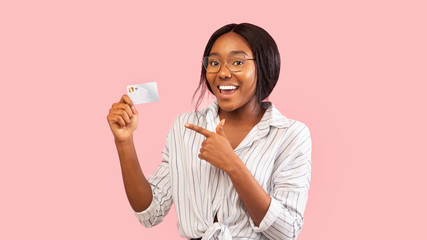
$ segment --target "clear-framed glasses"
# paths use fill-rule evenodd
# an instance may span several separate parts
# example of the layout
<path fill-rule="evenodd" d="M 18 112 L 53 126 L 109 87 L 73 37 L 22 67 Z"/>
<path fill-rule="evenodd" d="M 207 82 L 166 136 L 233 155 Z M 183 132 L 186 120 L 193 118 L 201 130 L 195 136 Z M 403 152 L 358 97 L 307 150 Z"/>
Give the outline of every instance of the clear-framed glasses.
<path fill-rule="evenodd" d="M 232 54 L 234 55 L 230 55 L 227 59 L 226 64 L 228 68 L 231 72 L 237 72 L 242 71 L 247 60 L 256 60 L 248 58 L 245 54 Z M 205 56 L 207 57 L 203 57 L 202 62 L 204 67 L 208 73 L 218 73 L 220 69 L 223 64 L 219 57 L 215 56 Z"/>

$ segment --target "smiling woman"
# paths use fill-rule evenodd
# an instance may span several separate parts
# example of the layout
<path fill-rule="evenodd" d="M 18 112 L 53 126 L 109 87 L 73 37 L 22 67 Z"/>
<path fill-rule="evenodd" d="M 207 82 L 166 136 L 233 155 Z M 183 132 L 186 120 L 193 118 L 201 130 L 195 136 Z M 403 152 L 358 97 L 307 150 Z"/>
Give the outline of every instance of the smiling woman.
<path fill-rule="evenodd" d="M 210 71 L 209 64 L 206 70 L 206 80 L 208 81 L 209 87 L 216 97 L 220 106 L 220 115 L 222 116 L 225 112 L 232 113 L 237 116 L 243 112 L 247 112 L 246 116 L 251 115 L 252 108 L 258 107 L 257 111 L 259 112 L 260 104 L 255 101 L 256 79 L 256 70 L 254 61 L 246 61 L 246 58 L 253 59 L 253 54 L 249 45 L 245 39 L 235 32 L 229 32 L 219 37 L 215 42 L 208 57 L 213 59 L 217 58 L 222 59 L 226 59 L 226 67 L 217 60 L 214 67 L 216 71 Z M 224 87 L 233 91 L 223 89 Z M 237 119 L 230 116 L 230 119 Z M 237 113 L 235 109 L 240 109 Z"/>
<path fill-rule="evenodd" d="M 147 180 L 143 174 L 137 158 L 132 135 L 137 125 L 138 112 L 127 95 L 122 96 L 121 100 L 113 105 L 107 118 L 116 141 L 127 196 L 136 216 L 144 226 L 151 227 L 161 222 L 174 202 L 177 213 L 179 234 L 184 238 L 223 239 L 296 239 L 303 226 L 303 216 L 306 204 L 311 175 L 311 139 L 309 130 L 303 123 L 284 117 L 271 102 L 264 101 L 271 93 L 278 80 L 280 69 L 280 55 L 273 39 L 263 28 L 247 23 L 226 25 L 215 32 L 208 42 L 202 60 L 202 69 L 199 87 L 195 94 L 200 90 L 201 94 L 194 112 L 183 113 L 176 118 L 168 134 L 162 155 L 163 160 L 155 172 Z M 207 88 L 217 99 L 202 110 L 197 109 Z"/>
<path fill-rule="evenodd" d="M 231 53 L 241 54 L 245 56 L 247 60 L 253 60 L 251 67 L 255 65 L 256 75 L 256 84 L 255 101 L 259 104 L 270 95 L 278 80 L 280 71 L 280 55 L 276 44 L 274 40 L 264 29 L 249 23 L 243 23 L 241 24 L 229 24 L 219 29 L 213 33 L 206 46 L 204 52 L 204 56 L 218 56 L 218 48 L 221 43 L 219 38 L 224 37 L 223 35 L 232 35 L 231 37 L 239 42 L 232 43 L 230 40 L 229 43 L 239 45 Z M 200 95 L 197 101 L 196 111 L 204 96 L 207 88 L 214 95 L 213 89 L 209 83 L 208 79 L 212 72 L 208 71 L 206 67 L 202 67 L 199 85 L 193 96 L 193 100 L 200 90 Z M 245 68 L 242 66 L 238 71 L 229 70 L 235 72 L 239 72 Z M 215 69 L 217 73 L 220 69 L 220 65 Z M 230 67 L 231 63 L 227 60 L 227 66 Z M 244 60 L 243 65 L 247 63 Z M 252 53 L 249 57 L 248 53 Z"/>

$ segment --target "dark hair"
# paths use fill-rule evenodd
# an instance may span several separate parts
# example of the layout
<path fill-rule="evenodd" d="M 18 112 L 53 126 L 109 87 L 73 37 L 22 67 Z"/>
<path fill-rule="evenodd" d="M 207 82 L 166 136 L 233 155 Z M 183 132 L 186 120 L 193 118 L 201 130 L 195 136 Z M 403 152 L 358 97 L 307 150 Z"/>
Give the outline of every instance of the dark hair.
<path fill-rule="evenodd" d="M 255 94 L 257 103 L 259 104 L 270 95 L 278 80 L 280 69 L 280 55 L 276 44 L 273 38 L 263 29 L 255 25 L 248 23 L 242 23 L 240 24 L 229 24 L 222 27 L 213 33 L 206 46 L 204 51 L 203 56 L 208 56 L 216 40 L 225 33 L 234 32 L 243 37 L 250 45 L 256 65 L 256 78 L 257 76 L 256 90 Z M 206 92 L 206 87 L 213 95 L 213 92 L 206 78 L 206 70 L 202 65 L 201 70 L 201 75 L 199 85 L 193 96 L 193 101 L 198 91 L 201 92 L 196 104 L 196 112 Z"/>

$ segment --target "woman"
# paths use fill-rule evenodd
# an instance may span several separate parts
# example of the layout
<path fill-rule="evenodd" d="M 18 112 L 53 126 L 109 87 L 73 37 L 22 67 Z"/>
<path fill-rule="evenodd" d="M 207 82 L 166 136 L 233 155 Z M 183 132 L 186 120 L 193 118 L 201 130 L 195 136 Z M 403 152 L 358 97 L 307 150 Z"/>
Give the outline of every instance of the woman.
<path fill-rule="evenodd" d="M 309 129 L 301 122 L 287 118 L 278 111 L 271 102 L 260 102 L 269 96 L 278 80 L 280 68 L 280 56 L 275 42 L 265 30 L 252 24 L 244 23 L 226 25 L 215 32 L 211 37 L 205 49 L 201 77 L 198 90 L 203 91 L 196 106 L 198 106 L 207 88 L 217 99 L 207 107 L 199 111 L 184 113 L 178 116 L 168 134 L 163 152 L 163 160 L 153 175 L 146 179 L 141 170 L 134 147 L 132 135 L 137 125 L 138 112 L 127 95 L 123 95 L 120 101 L 113 105 L 107 118 L 114 136 L 120 160 L 127 197 L 137 217 L 144 226 L 150 227 L 160 223 L 168 212 L 173 201 L 177 213 L 179 234 L 186 238 L 221 239 L 296 239 L 303 225 L 303 215 L 306 204 L 311 174 L 311 141 Z"/>

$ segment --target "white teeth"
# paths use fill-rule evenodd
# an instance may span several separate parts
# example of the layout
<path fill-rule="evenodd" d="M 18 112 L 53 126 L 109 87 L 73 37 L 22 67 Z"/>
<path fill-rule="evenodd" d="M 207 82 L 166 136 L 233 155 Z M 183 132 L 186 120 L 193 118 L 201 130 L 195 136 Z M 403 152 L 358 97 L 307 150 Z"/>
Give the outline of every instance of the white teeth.
<path fill-rule="evenodd" d="M 219 86 L 219 89 L 224 90 L 233 90 L 239 88 L 236 86 L 228 85 L 230 86 Z"/>

